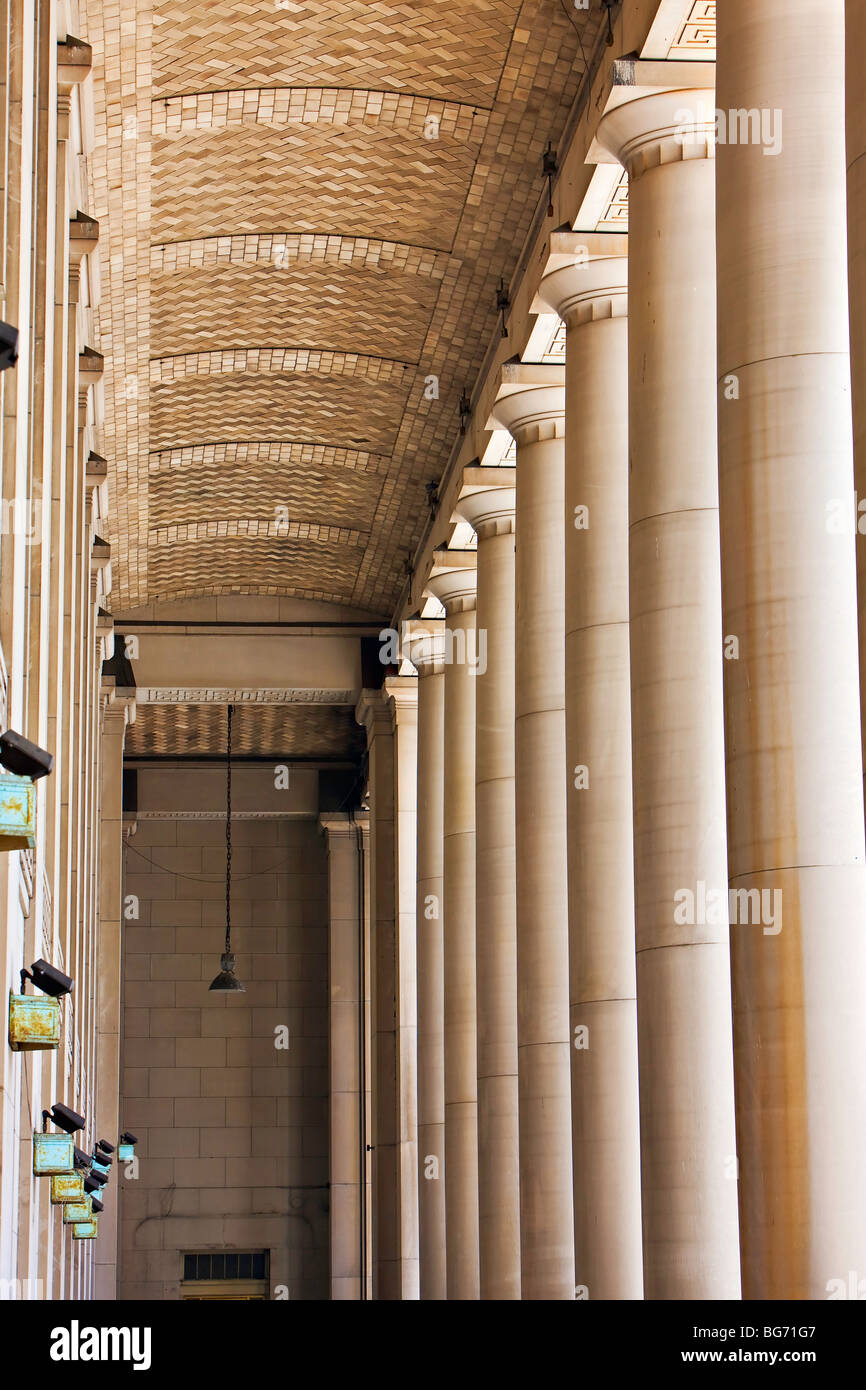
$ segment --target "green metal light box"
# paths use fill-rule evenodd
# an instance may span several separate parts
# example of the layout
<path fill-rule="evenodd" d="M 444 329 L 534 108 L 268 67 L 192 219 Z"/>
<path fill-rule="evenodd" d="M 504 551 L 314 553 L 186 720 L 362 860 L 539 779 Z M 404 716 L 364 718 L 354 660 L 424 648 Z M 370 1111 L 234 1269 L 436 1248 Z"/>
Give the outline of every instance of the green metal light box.
<path fill-rule="evenodd" d="M 90 1196 L 86 1195 L 82 1201 L 65 1203 L 63 1207 L 62 1219 L 64 1225 L 73 1225 L 93 1219 L 93 1214 Z"/>
<path fill-rule="evenodd" d="M 35 789 L 31 778 L 2 771 L 0 775 L 0 852 L 35 847 Z"/>
<path fill-rule="evenodd" d="M 46 995 L 27 995 L 10 992 L 9 1015 L 9 1046 L 14 1051 L 56 1050 L 59 1046 L 61 1033 L 61 1011 L 59 998 Z"/>
<path fill-rule="evenodd" d="M 74 1170 L 74 1147 L 73 1136 L 69 1134 L 40 1133 L 35 1132 L 33 1136 L 33 1173 L 37 1176 L 50 1176 L 62 1174 L 71 1174 Z"/>

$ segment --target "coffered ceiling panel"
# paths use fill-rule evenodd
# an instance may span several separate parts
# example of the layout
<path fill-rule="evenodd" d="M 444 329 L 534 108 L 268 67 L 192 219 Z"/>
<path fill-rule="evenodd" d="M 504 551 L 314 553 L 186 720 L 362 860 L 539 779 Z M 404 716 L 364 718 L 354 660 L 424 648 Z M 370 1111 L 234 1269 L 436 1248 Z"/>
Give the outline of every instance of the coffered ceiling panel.
<path fill-rule="evenodd" d="M 163 0 L 82 0 L 84 37 L 94 46 L 97 140 L 90 166 L 94 208 L 101 224 L 100 348 L 106 353 L 104 453 L 109 459 L 114 505 L 111 538 L 117 608 L 200 594 L 262 592 L 341 602 L 390 616 L 428 515 L 425 485 L 440 476 L 455 440 L 460 392 L 472 388 L 496 323 L 495 286 L 510 277 L 544 188 L 540 159 L 549 140 L 556 148 L 601 32 L 603 8 L 577 9 L 566 0 Z"/>

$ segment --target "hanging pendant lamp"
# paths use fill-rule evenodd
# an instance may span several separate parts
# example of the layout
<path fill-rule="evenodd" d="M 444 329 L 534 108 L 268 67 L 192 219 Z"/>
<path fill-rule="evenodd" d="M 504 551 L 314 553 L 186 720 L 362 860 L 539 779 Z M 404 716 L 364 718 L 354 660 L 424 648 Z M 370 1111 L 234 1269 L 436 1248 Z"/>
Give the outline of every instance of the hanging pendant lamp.
<path fill-rule="evenodd" d="M 236 991 L 245 992 L 245 988 L 235 975 L 235 959 L 231 949 L 231 928 L 230 905 L 231 878 L 231 739 L 233 707 L 230 703 L 227 708 L 226 800 L 226 925 L 225 948 L 221 958 L 221 969 L 210 985 L 208 991 Z"/>

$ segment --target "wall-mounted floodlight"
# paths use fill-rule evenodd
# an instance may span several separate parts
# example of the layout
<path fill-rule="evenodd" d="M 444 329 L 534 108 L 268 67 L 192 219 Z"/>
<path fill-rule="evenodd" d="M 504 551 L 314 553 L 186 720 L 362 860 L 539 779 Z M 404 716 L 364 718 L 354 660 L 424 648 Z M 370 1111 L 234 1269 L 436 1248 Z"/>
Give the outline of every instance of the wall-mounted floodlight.
<path fill-rule="evenodd" d="M 41 958 L 32 964 L 29 970 L 25 968 L 20 971 L 22 991 L 25 986 L 25 981 L 29 980 L 34 986 L 45 994 L 57 998 L 72 992 L 75 980 Z"/>
<path fill-rule="evenodd" d="M 120 1135 L 117 1151 L 117 1157 L 119 1162 L 131 1161 L 134 1157 L 134 1146 L 138 1141 L 138 1137 L 127 1131 Z"/>
<path fill-rule="evenodd" d="M 89 1173 L 92 1161 L 91 1156 L 76 1146 L 74 1149 L 74 1166 L 76 1170 L 82 1170 Z"/>
<path fill-rule="evenodd" d="M 96 1142 L 95 1148 L 104 1152 L 105 1154 L 110 1155 L 115 1152 L 115 1146 L 107 1141 L 101 1139 Z"/>
<path fill-rule="evenodd" d="M 104 1210 L 104 1204 L 99 1199 L 92 1195 L 91 1200 L 91 1207 L 94 1214 L 98 1214 Z"/>
<path fill-rule="evenodd" d="M 84 1179 L 84 1187 L 85 1193 L 89 1194 L 98 1193 L 108 1180 L 104 1175 L 90 1173 Z"/>
<path fill-rule="evenodd" d="M 0 736 L 0 764 L 13 774 L 35 781 L 51 772 L 54 766 L 54 755 L 12 730 L 8 730 Z"/>
<path fill-rule="evenodd" d="M 5 322 L 0 321 L 0 371 L 13 367 L 18 362 L 18 330 Z"/>
<path fill-rule="evenodd" d="M 72 1135 L 85 1125 L 85 1117 L 61 1103 L 55 1103 L 50 1109 L 42 1112 L 43 1132 L 33 1134 L 33 1173 L 37 1176 L 50 1176 L 74 1173 L 74 1158 L 75 1147 Z M 59 1134 L 47 1133 L 47 1126 L 49 1119 L 64 1133 Z"/>
<path fill-rule="evenodd" d="M 62 1103 L 54 1103 L 50 1111 L 43 1111 L 43 1121 L 50 1119 L 59 1128 L 69 1134 L 73 1134 L 84 1127 L 86 1122 L 84 1117 Z"/>
<path fill-rule="evenodd" d="M 91 1175 L 96 1176 L 103 1175 L 106 1182 L 110 1174 L 110 1159 L 105 1162 L 100 1161 L 100 1157 L 94 1155 L 92 1160 L 91 1169 Z"/>

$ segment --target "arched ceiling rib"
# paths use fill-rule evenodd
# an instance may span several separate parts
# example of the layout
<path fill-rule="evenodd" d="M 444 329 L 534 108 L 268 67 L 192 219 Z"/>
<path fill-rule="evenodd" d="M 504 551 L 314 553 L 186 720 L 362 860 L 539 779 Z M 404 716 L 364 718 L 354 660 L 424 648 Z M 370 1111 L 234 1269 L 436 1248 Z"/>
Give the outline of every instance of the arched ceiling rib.
<path fill-rule="evenodd" d="M 103 331 L 115 356 L 107 381 L 105 447 L 125 497 L 117 515 L 118 595 L 122 606 L 206 593 L 278 592 L 390 612 L 426 517 L 425 482 L 440 475 L 453 443 L 460 391 L 472 385 L 495 322 L 495 285 L 511 274 L 541 190 L 541 155 L 548 141 L 558 142 L 598 31 L 599 11 L 568 10 L 557 0 L 317 0 L 256 3 L 120 0 L 119 13 L 86 0 L 87 34 L 109 97 L 97 111 L 101 140 L 93 163 L 95 203 L 107 226 L 109 253 Z M 136 52 L 119 40 L 132 11 L 136 17 Z M 141 79 L 149 60 L 153 82 L 143 119 Z"/>

